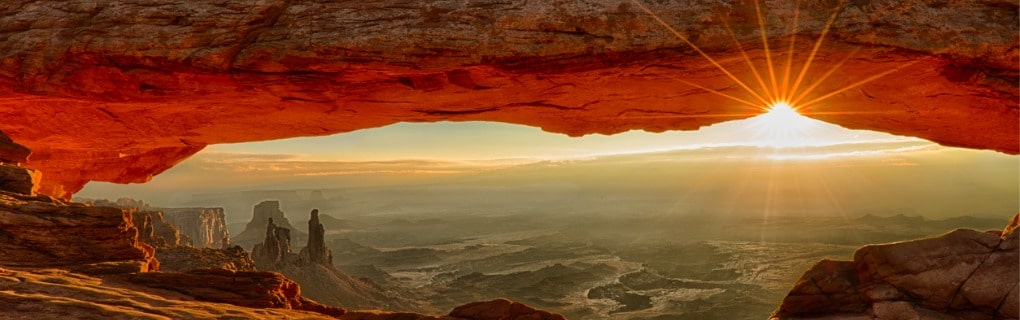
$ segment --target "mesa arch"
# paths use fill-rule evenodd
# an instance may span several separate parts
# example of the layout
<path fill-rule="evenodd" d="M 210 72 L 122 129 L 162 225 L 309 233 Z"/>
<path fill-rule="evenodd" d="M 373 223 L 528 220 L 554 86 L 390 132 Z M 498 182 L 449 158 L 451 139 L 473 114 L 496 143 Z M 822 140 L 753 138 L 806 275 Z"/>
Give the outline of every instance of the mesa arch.
<path fill-rule="evenodd" d="M 410 2 L 388 0 L 367 2 L 221 0 L 182 4 L 145 0 L 126 3 L 110 1 L 76 4 L 53 1 L 5 1 L 0 8 L 0 131 L 34 151 L 26 165 L 43 171 L 42 192 L 67 198 L 90 181 L 143 182 L 211 144 L 331 134 L 407 121 L 480 120 L 525 124 L 568 135 L 619 133 L 633 128 L 651 131 L 688 130 L 723 121 L 749 117 L 759 111 L 697 87 L 709 88 L 749 101 L 753 97 L 702 56 L 627 0 Z M 795 1 L 762 1 L 767 42 L 778 66 L 795 36 L 795 71 L 805 61 L 835 8 L 841 8 L 805 77 L 808 82 L 820 80 L 826 71 L 841 66 L 811 93 L 817 97 L 879 74 L 889 73 L 809 107 L 810 116 L 846 127 L 920 137 L 946 145 L 993 150 L 1014 154 L 1020 153 L 1017 4 L 1007 1 L 963 1 L 941 4 L 922 1 L 857 1 L 801 0 L 796 33 L 792 28 Z M 759 73 L 767 63 L 753 1 L 647 0 L 648 6 L 736 77 L 752 85 L 754 77 L 740 50 L 744 49 Z"/>

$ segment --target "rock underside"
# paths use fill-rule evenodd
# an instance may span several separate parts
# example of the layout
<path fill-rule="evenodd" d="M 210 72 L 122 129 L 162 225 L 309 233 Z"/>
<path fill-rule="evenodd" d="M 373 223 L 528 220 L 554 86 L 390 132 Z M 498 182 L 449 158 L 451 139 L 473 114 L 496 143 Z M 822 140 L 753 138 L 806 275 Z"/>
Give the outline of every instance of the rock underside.
<path fill-rule="evenodd" d="M 772 319 L 963 319 L 971 320 L 1014 319 L 1020 318 L 1020 238 L 1017 229 L 1019 213 L 1002 232 L 982 232 L 960 229 L 935 238 L 889 244 L 865 246 L 857 250 L 852 261 L 821 261 L 804 274 L 774 313 Z"/>
<path fill-rule="evenodd" d="M 585 1 L 357 2 L 268 0 L 248 3 L 235 0 L 171 3 L 149 0 L 76 2 L 15 0 L 0 3 L 0 120 L 0 129 L 35 152 L 26 163 L 23 150 L 0 148 L 0 154 L 44 172 L 41 193 L 67 198 L 90 181 L 143 182 L 211 144 L 333 134 L 403 122 L 487 120 L 523 124 L 570 135 L 611 134 L 639 128 L 647 131 L 684 130 L 754 115 L 799 79 L 800 105 L 805 115 L 844 126 L 919 137 L 947 145 L 1020 153 L 1018 93 L 1018 10 L 1015 1 L 840 1 L 816 0 L 792 1 L 761 1 L 766 41 L 762 42 L 754 2 L 743 0 Z M 676 37 L 635 4 L 644 3 L 684 37 Z M 784 78 L 786 52 L 794 51 L 791 76 Z M 698 47 L 740 82 L 736 82 L 693 48 Z M 778 89 L 773 91 L 768 56 L 776 68 Z M 814 51 L 814 59 L 802 78 L 800 71 Z M 817 51 L 812 49 L 824 30 L 828 30 Z M 810 102 L 845 88 L 818 103 Z"/>

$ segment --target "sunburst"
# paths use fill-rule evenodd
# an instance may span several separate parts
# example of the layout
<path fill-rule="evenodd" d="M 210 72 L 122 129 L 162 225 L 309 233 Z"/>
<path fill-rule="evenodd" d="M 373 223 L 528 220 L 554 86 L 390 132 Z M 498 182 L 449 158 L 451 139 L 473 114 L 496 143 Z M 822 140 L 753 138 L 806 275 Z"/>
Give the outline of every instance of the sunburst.
<path fill-rule="evenodd" d="M 673 78 L 679 82 L 751 107 L 759 112 L 768 112 L 765 130 L 786 131 L 804 122 L 801 114 L 834 114 L 830 112 L 805 112 L 809 107 L 816 106 L 828 99 L 889 75 L 915 63 L 911 62 L 875 75 L 870 76 L 832 91 L 821 93 L 817 92 L 821 84 L 832 77 L 850 59 L 855 56 L 859 49 L 855 49 L 813 81 L 808 80 L 808 76 L 823 44 L 844 6 L 844 1 L 840 0 L 832 10 L 805 60 L 795 69 L 795 55 L 801 0 L 796 0 L 792 24 L 788 28 L 791 34 L 784 58 L 775 56 L 772 51 L 767 30 L 767 15 L 760 0 L 754 0 L 756 18 L 765 60 L 765 72 L 761 71 L 745 50 L 730 26 L 728 21 L 721 13 L 719 18 L 725 29 L 730 35 L 755 79 L 746 82 L 738 77 L 668 23 L 640 0 L 630 0 L 659 24 L 708 61 L 752 97 L 754 101 L 742 99 L 733 94 L 711 89 L 707 87 L 678 77 Z M 774 58 L 783 59 L 782 70 L 778 70 Z M 838 114 L 853 114 L 854 112 L 843 111 Z"/>

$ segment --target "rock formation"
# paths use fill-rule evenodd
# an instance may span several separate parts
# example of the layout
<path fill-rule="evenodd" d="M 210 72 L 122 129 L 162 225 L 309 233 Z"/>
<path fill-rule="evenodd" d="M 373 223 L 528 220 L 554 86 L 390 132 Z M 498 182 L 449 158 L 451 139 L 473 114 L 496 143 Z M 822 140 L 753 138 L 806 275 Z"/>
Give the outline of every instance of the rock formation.
<path fill-rule="evenodd" d="M 1018 15 L 1016 3 L 1008 1 L 801 1 L 799 8 L 791 1 L 760 1 L 766 27 L 760 33 L 753 1 L 676 0 L 641 1 L 685 38 L 677 37 L 631 1 L 605 0 L 577 2 L 542 1 L 402 2 L 269 1 L 250 4 L 232 0 L 169 5 L 153 0 L 126 3 L 103 1 L 82 4 L 17 0 L 0 6 L 0 129 L 35 152 L 27 166 L 44 172 L 43 193 L 67 197 L 90 181 L 143 182 L 211 144 L 333 134 L 405 121 L 482 120 L 523 124 L 570 135 L 621 133 L 630 130 L 689 130 L 718 122 L 752 116 L 766 105 L 754 96 L 762 93 L 741 52 L 745 52 L 758 71 L 765 72 L 766 53 L 761 34 L 776 58 L 794 38 L 795 66 L 803 65 L 824 29 L 828 31 L 806 75 L 806 82 L 820 81 L 809 98 L 853 87 L 805 110 L 807 115 L 844 126 L 925 138 L 946 145 L 1020 152 L 1016 40 Z M 701 55 L 688 41 L 752 89 L 752 94 Z M 699 88 L 709 88 L 751 103 L 746 105 Z M 799 17 L 796 31 L 791 17 Z"/>
<path fill-rule="evenodd" d="M 319 221 L 319 214 L 318 209 L 313 209 L 308 224 L 309 235 L 307 245 L 299 251 L 300 259 L 313 263 L 328 265 L 333 265 L 333 261 L 332 252 L 326 247 L 324 242 L 325 230 L 324 226 Z"/>
<path fill-rule="evenodd" d="M 267 218 L 268 222 L 266 228 L 264 241 L 254 246 L 252 250 L 252 256 L 258 268 L 264 270 L 273 270 L 282 265 L 288 262 L 291 253 L 290 236 L 290 229 L 276 226 L 272 218 Z"/>
<path fill-rule="evenodd" d="M 41 175 L 38 171 L 14 165 L 0 163 L 0 190 L 5 190 L 20 194 L 31 195 L 35 195 L 37 190 Z"/>
<path fill-rule="evenodd" d="M 290 229 L 275 225 L 277 220 L 267 217 L 262 242 L 255 244 L 252 250 L 252 257 L 258 270 L 279 272 L 302 285 L 307 296 L 323 303 L 349 308 L 406 309 L 416 303 L 399 292 L 389 291 L 363 279 L 356 279 L 336 268 L 332 263 L 332 253 L 324 244 L 325 231 L 318 219 L 318 210 L 313 210 L 308 224 L 311 232 L 307 246 L 298 253 L 292 253 Z M 278 209 L 279 203 L 274 201 L 269 203 L 269 207 Z"/>
<path fill-rule="evenodd" d="M 221 269 L 235 271 L 257 271 L 254 261 L 244 249 L 238 246 L 221 249 L 184 247 L 164 248 L 157 249 L 156 256 L 160 262 L 160 270 L 166 272 L 185 272 L 200 269 Z"/>
<path fill-rule="evenodd" d="M 866 246 L 857 250 L 852 261 L 822 261 L 810 269 L 797 283 L 775 312 L 772 319 L 795 319 L 833 317 L 843 319 L 1020 319 L 1020 238 L 1017 229 L 1019 213 L 1002 232 L 982 232 L 960 229 L 935 238 L 888 244 Z"/>
<path fill-rule="evenodd" d="M 0 190 L 0 253 L 0 266 L 27 268 L 59 268 L 91 274 L 157 271 L 159 266 L 152 247 L 138 241 L 138 232 L 134 225 L 130 212 L 119 208 L 91 206 L 77 203 L 71 203 L 45 196 L 32 196 Z"/>
<path fill-rule="evenodd" d="M 26 161 L 31 152 L 26 148 L 12 141 L 0 130 L 0 190 L 4 190 L 16 193 L 28 195 L 34 195 L 37 190 L 41 175 L 38 171 L 19 166 Z"/>
<path fill-rule="evenodd" d="M 164 213 L 160 211 L 152 211 L 130 210 L 132 213 L 132 218 L 139 232 L 139 236 L 138 240 L 147 244 L 159 250 L 162 249 L 176 247 L 186 243 L 182 243 L 182 238 L 178 230 L 164 219 Z"/>
<path fill-rule="evenodd" d="M 255 206 L 253 210 L 253 216 L 242 232 L 230 239 L 233 242 L 245 248 L 265 240 L 267 229 L 270 219 L 273 221 L 276 226 L 289 230 L 290 234 L 296 236 L 304 237 L 304 234 L 295 230 L 280 208 L 280 201 L 262 201 Z"/>
<path fill-rule="evenodd" d="M 0 130 L 0 164 L 18 165 L 26 162 L 31 153 L 29 149 L 19 144 L 15 143 Z"/>
<path fill-rule="evenodd" d="M 142 273 L 125 275 L 117 277 L 128 282 L 154 288 L 176 291 L 203 301 L 217 302 L 255 308 L 277 308 L 312 311 L 336 317 L 344 314 L 345 310 L 333 307 L 325 306 L 301 296 L 300 287 L 293 281 L 276 272 L 250 272 L 215 269 L 205 269 L 203 270 L 194 270 L 182 273 Z"/>
<path fill-rule="evenodd" d="M 0 318 L 7 319 L 217 319 L 227 318 L 260 319 L 303 319 L 324 318 L 323 314 L 304 311 L 275 308 L 255 308 L 196 300 L 196 298 L 177 291 L 149 287 L 110 277 L 99 278 L 56 269 L 16 270 L 0 268 L 0 314 Z M 232 294 L 228 291 L 222 291 L 222 286 L 206 291 L 205 296 L 214 296 L 218 293 L 228 297 Z M 229 279 L 220 277 L 215 279 L 221 285 Z M 170 280 L 184 280 L 184 277 L 172 278 L 166 277 Z M 155 279 L 145 279 L 138 282 L 150 281 Z M 249 297 L 258 296 L 249 293 Z M 242 296 L 234 295 L 236 299 Z"/>
<path fill-rule="evenodd" d="M 167 222 L 175 226 L 180 233 L 191 240 L 193 246 L 197 248 L 223 248 L 223 238 L 229 238 L 229 232 L 226 227 L 225 216 L 224 212 L 222 208 L 155 208 L 155 210 L 162 211 Z"/>

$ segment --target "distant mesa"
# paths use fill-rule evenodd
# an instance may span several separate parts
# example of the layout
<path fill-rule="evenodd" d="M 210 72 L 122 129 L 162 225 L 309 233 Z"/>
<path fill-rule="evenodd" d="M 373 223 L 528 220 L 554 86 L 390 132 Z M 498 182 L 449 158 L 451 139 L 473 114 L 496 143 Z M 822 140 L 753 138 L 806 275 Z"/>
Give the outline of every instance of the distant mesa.
<path fill-rule="evenodd" d="M 231 239 L 233 243 L 246 247 L 250 247 L 257 243 L 262 242 L 266 237 L 267 228 L 271 219 L 274 225 L 289 230 L 289 235 L 298 238 L 305 238 L 307 234 L 297 231 L 287 218 L 281 208 L 279 201 L 263 201 L 254 206 L 252 219 L 248 223 L 243 231 Z"/>

